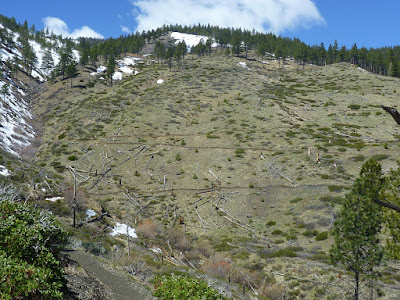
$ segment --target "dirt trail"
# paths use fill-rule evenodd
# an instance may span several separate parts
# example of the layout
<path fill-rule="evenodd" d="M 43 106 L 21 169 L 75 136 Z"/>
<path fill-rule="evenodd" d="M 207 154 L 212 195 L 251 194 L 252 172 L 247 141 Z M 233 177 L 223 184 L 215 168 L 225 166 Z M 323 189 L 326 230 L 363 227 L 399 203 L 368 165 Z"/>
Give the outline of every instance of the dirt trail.
<path fill-rule="evenodd" d="M 95 277 L 105 285 L 110 288 L 114 296 L 114 300 L 138 300 L 155 299 L 151 294 L 151 292 L 144 287 L 130 281 L 122 275 L 118 275 L 112 272 L 103 266 L 92 254 L 77 250 L 73 250 L 65 252 L 70 256 L 70 258 L 76 262 L 87 272 L 91 274 Z"/>

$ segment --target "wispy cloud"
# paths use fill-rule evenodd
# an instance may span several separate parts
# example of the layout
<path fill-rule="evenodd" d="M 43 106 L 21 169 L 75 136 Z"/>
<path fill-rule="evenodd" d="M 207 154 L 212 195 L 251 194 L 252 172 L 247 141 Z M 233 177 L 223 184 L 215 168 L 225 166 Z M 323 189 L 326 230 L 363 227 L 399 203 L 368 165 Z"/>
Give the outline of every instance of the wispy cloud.
<path fill-rule="evenodd" d="M 69 29 L 67 24 L 62 20 L 58 18 L 54 17 L 47 17 L 42 20 L 44 24 L 45 29 L 47 29 L 55 34 L 64 36 L 65 37 L 77 38 L 82 37 L 95 38 L 104 39 L 104 36 L 87 26 L 84 26 L 80 28 L 76 29 L 71 32 Z"/>
<path fill-rule="evenodd" d="M 292 30 L 300 27 L 307 28 L 316 24 L 320 24 L 325 22 L 314 2 L 310 0 L 222 0 L 218 1 L 210 0 L 131 0 L 133 7 L 133 13 L 138 24 L 136 30 L 139 31 L 153 29 L 161 26 L 165 24 L 177 24 L 186 25 L 203 24 L 218 25 L 224 27 L 228 27 L 252 29 L 262 32 L 271 32 L 279 34 L 287 30 Z"/>
<path fill-rule="evenodd" d="M 122 32 L 127 34 L 131 34 L 132 32 L 129 28 L 125 26 L 121 26 L 121 30 Z"/>

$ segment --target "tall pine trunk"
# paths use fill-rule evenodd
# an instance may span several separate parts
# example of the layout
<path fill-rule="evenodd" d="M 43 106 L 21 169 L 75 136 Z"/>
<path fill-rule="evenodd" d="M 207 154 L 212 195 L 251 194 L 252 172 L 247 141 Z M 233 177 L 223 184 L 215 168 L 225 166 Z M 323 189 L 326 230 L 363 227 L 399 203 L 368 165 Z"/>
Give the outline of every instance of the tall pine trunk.
<path fill-rule="evenodd" d="M 358 300 L 359 298 L 359 273 L 357 270 L 355 273 L 355 287 L 354 296 L 354 300 Z"/>

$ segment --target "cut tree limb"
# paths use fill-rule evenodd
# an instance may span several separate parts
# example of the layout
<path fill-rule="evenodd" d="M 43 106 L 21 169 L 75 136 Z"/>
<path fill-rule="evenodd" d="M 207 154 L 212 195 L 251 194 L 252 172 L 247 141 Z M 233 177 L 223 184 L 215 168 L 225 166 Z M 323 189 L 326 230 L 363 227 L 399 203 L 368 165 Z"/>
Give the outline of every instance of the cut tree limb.
<path fill-rule="evenodd" d="M 389 107 L 381 105 L 382 110 L 383 109 L 391 115 L 398 125 L 400 125 L 400 115 L 398 111 L 396 111 L 398 110 L 392 107 Z"/>

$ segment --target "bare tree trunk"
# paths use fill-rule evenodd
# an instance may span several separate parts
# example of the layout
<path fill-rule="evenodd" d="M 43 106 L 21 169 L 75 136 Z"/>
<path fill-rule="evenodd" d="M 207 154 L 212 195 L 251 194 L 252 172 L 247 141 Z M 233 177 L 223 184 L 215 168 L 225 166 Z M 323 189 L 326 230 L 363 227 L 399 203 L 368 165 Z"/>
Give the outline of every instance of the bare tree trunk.
<path fill-rule="evenodd" d="M 354 296 L 354 300 L 358 300 L 359 298 L 359 273 L 357 270 L 355 273 L 355 287 Z"/>
<path fill-rule="evenodd" d="M 76 170 L 74 167 L 74 190 L 73 207 L 73 227 L 77 226 L 76 225 L 76 208 L 77 204 L 75 203 L 77 203 L 76 198 Z"/>

